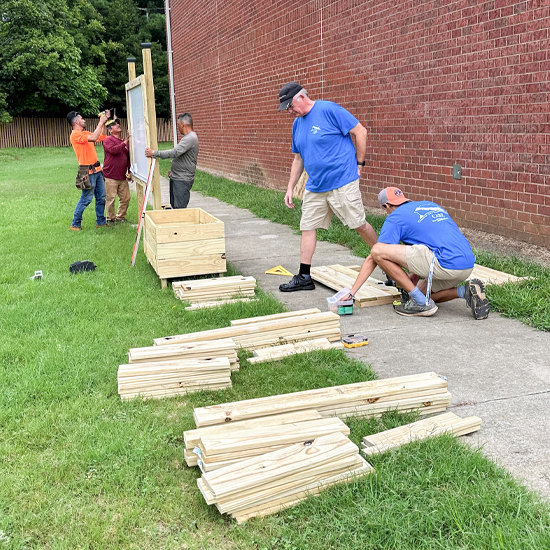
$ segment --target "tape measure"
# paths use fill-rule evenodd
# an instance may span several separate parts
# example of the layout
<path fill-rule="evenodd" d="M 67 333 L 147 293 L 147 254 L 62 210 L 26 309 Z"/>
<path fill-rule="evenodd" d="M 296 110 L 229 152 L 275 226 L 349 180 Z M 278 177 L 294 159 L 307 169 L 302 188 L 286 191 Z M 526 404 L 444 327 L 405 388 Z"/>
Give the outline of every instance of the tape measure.
<path fill-rule="evenodd" d="M 341 341 L 346 348 L 351 348 L 360 347 L 368 344 L 368 338 L 361 334 L 350 334 L 343 336 Z"/>

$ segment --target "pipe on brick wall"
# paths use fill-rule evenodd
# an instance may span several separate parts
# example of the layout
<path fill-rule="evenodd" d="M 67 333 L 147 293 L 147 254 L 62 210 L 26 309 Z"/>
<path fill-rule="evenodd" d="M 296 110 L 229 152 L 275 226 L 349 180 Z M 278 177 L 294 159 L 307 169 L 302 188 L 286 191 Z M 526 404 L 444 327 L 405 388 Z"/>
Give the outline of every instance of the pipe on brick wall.
<path fill-rule="evenodd" d="M 165 0 L 165 12 L 167 36 L 167 48 L 169 69 L 170 91 L 170 99 L 172 123 L 174 148 L 177 144 L 177 125 L 176 116 L 175 93 L 174 81 L 173 60 L 173 56 L 171 40 L 170 8 L 169 0 Z"/>

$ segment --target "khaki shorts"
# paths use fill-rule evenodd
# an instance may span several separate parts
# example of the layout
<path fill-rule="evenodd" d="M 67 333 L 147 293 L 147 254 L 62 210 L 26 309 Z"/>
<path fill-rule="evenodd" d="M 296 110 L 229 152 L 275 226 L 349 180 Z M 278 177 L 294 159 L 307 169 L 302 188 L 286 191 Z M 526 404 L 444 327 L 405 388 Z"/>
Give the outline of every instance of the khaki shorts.
<path fill-rule="evenodd" d="M 359 179 L 358 179 L 342 187 L 327 192 L 319 193 L 312 192 L 305 190 L 302 203 L 302 215 L 300 225 L 302 231 L 306 230 L 325 229 L 329 228 L 333 213 L 346 225 L 352 229 L 356 229 L 366 223 L 365 212 L 359 187 Z"/>
<path fill-rule="evenodd" d="M 441 267 L 436 257 L 435 260 L 431 291 L 434 293 L 443 290 L 454 288 L 467 279 L 473 270 L 473 267 L 468 269 L 460 270 L 445 269 Z M 406 253 L 407 263 L 409 271 L 425 279 L 428 279 L 433 253 L 429 248 L 424 245 L 406 245 Z"/>

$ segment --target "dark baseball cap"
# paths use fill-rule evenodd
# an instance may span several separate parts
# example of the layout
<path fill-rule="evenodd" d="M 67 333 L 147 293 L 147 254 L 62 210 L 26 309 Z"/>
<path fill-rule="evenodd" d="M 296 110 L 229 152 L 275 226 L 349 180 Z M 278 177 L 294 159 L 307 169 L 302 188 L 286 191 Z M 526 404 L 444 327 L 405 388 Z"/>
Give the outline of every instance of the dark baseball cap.
<path fill-rule="evenodd" d="M 109 129 L 114 125 L 116 124 L 120 125 L 120 120 L 117 118 L 114 119 L 109 121 L 105 124 L 105 126 L 108 130 Z"/>
<path fill-rule="evenodd" d="M 68 113 L 66 117 L 69 125 L 72 127 L 74 121 L 80 114 L 80 113 L 76 111 L 72 111 Z"/>
<path fill-rule="evenodd" d="M 301 85 L 296 82 L 292 81 L 284 85 L 281 89 L 279 93 L 280 105 L 278 109 L 279 111 L 288 109 L 295 95 L 299 93 L 303 88 Z"/>

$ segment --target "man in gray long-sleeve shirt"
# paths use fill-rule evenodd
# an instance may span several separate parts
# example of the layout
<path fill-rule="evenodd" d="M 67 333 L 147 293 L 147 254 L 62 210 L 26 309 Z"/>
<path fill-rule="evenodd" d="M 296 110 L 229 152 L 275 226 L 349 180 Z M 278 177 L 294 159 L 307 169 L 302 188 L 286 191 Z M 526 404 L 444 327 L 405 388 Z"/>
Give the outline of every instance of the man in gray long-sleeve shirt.
<path fill-rule="evenodd" d="M 183 137 L 175 148 L 169 150 L 155 151 L 149 148 L 145 148 L 145 155 L 150 158 L 154 157 L 164 159 L 171 158 L 171 169 L 169 174 L 170 180 L 170 204 L 174 209 L 187 207 L 190 199 L 190 191 L 194 181 L 197 159 L 199 148 L 198 139 L 196 134 L 193 130 L 193 120 L 189 113 L 178 114 L 177 125 L 178 130 Z"/>

